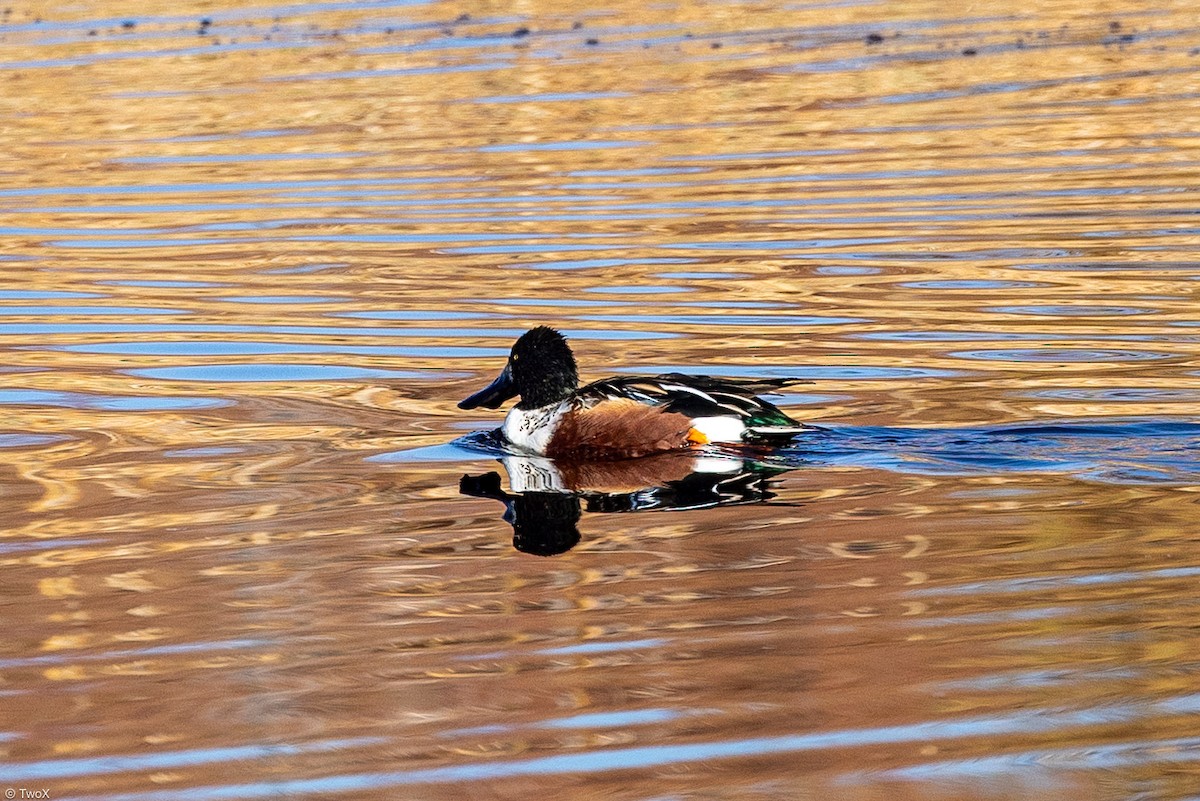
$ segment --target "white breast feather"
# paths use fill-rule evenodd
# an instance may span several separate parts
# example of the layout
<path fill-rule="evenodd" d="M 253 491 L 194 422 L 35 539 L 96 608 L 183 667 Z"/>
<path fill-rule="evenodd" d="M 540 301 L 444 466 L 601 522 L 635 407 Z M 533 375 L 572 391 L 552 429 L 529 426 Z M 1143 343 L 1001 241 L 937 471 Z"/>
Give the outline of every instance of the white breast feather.
<path fill-rule="evenodd" d="M 537 455 L 543 455 L 559 421 L 567 409 L 567 404 L 560 403 L 531 410 L 523 410 L 515 407 L 509 411 L 502 428 L 502 432 L 507 440 L 520 450 Z"/>

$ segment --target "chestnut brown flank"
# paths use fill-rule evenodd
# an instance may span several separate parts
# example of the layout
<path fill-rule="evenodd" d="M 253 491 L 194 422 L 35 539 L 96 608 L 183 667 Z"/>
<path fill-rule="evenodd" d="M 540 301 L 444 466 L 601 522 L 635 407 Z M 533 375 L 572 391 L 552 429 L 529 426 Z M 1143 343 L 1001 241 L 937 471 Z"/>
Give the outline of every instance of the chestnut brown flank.
<path fill-rule="evenodd" d="M 690 419 L 685 415 L 674 413 L 626 399 L 605 400 L 593 407 L 569 412 L 560 420 L 557 429 L 547 445 L 546 455 L 552 458 L 576 458 L 609 459 L 631 458 L 689 446 L 688 435 L 691 428 Z"/>

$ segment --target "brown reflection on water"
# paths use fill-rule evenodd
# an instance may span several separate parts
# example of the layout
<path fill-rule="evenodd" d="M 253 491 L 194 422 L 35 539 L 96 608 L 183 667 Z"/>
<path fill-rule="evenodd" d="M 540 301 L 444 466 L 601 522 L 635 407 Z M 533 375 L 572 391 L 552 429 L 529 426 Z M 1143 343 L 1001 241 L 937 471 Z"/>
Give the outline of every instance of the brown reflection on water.
<path fill-rule="evenodd" d="M 842 799 L 1188 798 L 1195 795 L 1197 687 L 1192 631 L 1197 461 L 1190 422 L 1200 408 L 1195 211 L 1198 37 L 1190 6 L 1062 2 L 954 11 L 933 3 L 831 5 L 325 4 L 252 7 L 189 3 L 135 13 L 111 3 L 16 4 L 0 18 L 0 214 L 0 495 L 5 643 L 0 648 L 0 786 L 50 788 L 52 798 L 499 798 L 552 790 L 569 798 Z M 438 447 L 500 419 L 455 409 L 524 329 L 543 323 L 569 332 L 585 377 L 671 369 L 804 378 L 779 401 L 797 418 L 837 426 L 847 449 L 796 450 L 757 504 L 623 513 L 580 504 L 577 546 L 550 558 L 519 553 L 496 498 L 460 495 L 460 477 L 498 469 L 487 454 Z M 656 480 L 637 471 L 577 483 L 631 494 Z M 1011 424 L 1040 424 L 1026 454 Z"/>

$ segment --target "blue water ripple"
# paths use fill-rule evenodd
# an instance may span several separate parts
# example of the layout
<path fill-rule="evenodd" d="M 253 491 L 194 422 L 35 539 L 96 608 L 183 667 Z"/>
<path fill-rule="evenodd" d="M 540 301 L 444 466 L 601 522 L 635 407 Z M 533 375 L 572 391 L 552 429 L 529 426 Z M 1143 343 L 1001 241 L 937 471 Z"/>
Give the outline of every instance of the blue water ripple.
<path fill-rule="evenodd" d="M 349 366 L 313 364 L 220 364 L 138 369 L 126 371 L 129 375 L 175 381 L 246 382 L 333 381 L 371 379 L 424 379 L 428 380 L 467 376 L 469 374 L 428 371 L 361 368 Z"/>
<path fill-rule="evenodd" d="M 389 787 L 485 781 L 519 777 L 539 777 L 652 768 L 722 759 L 751 758 L 775 754 L 797 753 L 883 745 L 916 744 L 973 738 L 1039 734 L 1110 723 L 1135 724 L 1149 719 L 1157 710 L 1155 704 L 1125 704 L 1084 710 L 1040 709 L 871 728 L 834 730 L 707 742 L 602 749 L 517 760 L 497 760 L 463 765 L 236 784 L 72 798 L 65 801 L 205 801 L 266 798 L 377 790 Z M 100 760 L 69 760 L 81 763 Z"/>

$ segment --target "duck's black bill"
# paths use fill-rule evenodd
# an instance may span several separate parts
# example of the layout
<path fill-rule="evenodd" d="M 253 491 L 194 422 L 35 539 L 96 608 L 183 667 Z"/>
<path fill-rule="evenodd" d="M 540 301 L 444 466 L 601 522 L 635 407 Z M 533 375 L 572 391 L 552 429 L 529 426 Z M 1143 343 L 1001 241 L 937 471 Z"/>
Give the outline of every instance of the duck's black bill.
<path fill-rule="evenodd" d="M 517 396 L 517 388 L 512 378 L 510 369 L 507 365 L 499 376 L 487 387 L 463 400 L 458 403 L 458 407 L 462 409 L 473 409 L 481 406 L 491 409 L 496 409 L 507 400 Z"/>

